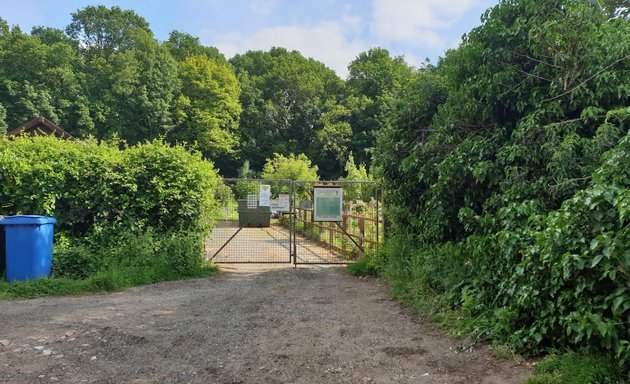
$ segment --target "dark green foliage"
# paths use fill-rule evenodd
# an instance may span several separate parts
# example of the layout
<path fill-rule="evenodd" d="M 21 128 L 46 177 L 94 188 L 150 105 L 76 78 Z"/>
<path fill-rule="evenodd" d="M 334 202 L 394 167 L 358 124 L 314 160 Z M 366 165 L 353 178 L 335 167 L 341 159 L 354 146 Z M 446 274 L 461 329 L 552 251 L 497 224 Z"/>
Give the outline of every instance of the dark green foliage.
<path fill-rule="evenodd" d="M 101 6 L 86 6 L 72 14 L 72 21 L 65 31 L 44 27 L 34 27 L 30 36 L 17 28 L 10 29 L 4 20 L 0 21 L 0 129 L 13 128 L 42 114 L 78 138 L 95 136 L 98 140 L 119 138 L 133 144 L 166 136 L 170 142 L 187 142 L 190 146 L 199 141 L 198 149 L 215 160 L 220 157 L 206 148 L 232 148 L 235 144 L 234 140 L 223 143 L 218 129 L 223 127 L 223 133 L 235 134 L 224 127 L 235 129 L 240 111 L 238 103 L 238 85 L 232 69 L 216 48 L 202 46 L 196 38 L 180 32 L 173 32 L 169 41 L 161 44 L 155 39 L 146 20 L 132 11 Z M 178 67 L 178 62 L 185 62 L 191 55 L 198 55 L 221 65 L 205 66 L 209 73 L 202 73 L 201 89 L 213 88 L 214 99 L 206 92 L 197 96 L 207 102 L 200 104 L 190 92 L 186 66 Z M 225 102 L 225 94 L 232 96 L 224 109 L 216 106 Z M 215 82 L 207 80 L 213 77 Z"/>
<path fill-rule="evenodd" d="M 83 238 L 75 239 L 73 245 L 56 245 L 53 257 L 53 276 L 65 278 L 81 279 L 115 270 L 121 272 L 125 270 L 133 271 L 145 269 L 150 270 L 168 270 L 171 276 L 187 276 L 194 275 L 204 268 L 203 235 L 198 233 L 172 232 L 157 233 L 150 229 L 143 231 L 120 231 Z"/>
<path fill-rule="evenodd" d="M 478 338 L 490 338 L 527 354 L 585 348 L 613 359 L 624 373 L 630 366 L 630 235 L 629 231 L 630 181 L 630 76 L 630 19 L 607 19 L 597 4 L 585 1 L 502 1 L 483 16 L 483 25 L 467 34 L 461 47 L 448 53 L 437 67 L 420 71 L 406 89 L 406 97 L 396 104 L 389 124 L 379 135 L 375 161 L 385 186 L 392 236 L 372 268 L 390 279 L 394 295 L 420 308 L 447 313 L 457 311 L 463 320 L 451 323 Z"/>
<path fill-rule="evenodd" d="M 202 245 L 205 239 L 205 234 L 200 234 L 172 233 L 160 239 L 160 247 L 158 251 L 158 256 L 166 262 L 166 265 L 179 274 L 184 275 L 193 275 L 199 271 L 204 262 L 205 256 Z"/>
<path fill-rule="evenodd" d="M 99 6 L 88 6 L 73 13 L 71 24 L 67 26 L 66 33 L 75 40 L 80 42 L 84 50 L 91 51 L 97 51 L 97 54 L 103 54 L 108 55 L 118 50 L 126 48 L 134 44 L 135 33 L 139 31 L 150 32 L 149 25 L 145 19 L 130 10 L 123 10 L 116 6 L 109 8 L 100 4 Z"/>
<path fill-rule="evenodd" d="M 343 91 L 344 83 L 333 71 L 315 60 L 306 58 L 296 51 L 290 51 L 280 48 L 272 48 L 269 52 L 251 51 L 234 57 L 230 61 L 235 68 L 242 88 L 240 100 L 243 110 L 241 116 L 239 133 L 243 157 L 249 160 L 253 169 L 262 170 L 265 160 L 272 157 L 275 152 L 283 155 L 305 153 L 312 159 L 311 152 L 317 153 L 320 148 L 316 142 L 317 132 L 323 128 L 322 114 L 335 106 Z"/>
<path fill-rule="evenodd" d="M 377 135 L 386 125 L 390 117 L 390 111 L 395 101 L 405 97 L 404 92 L 413 75 L 413 70 L 405 61 L 403 57 L 391 57 L 388 51 L 382 48 L 373 48 L 365 52 L 360 53 L 356 59 L 348 65 L 349 72 L 347 86 L 350 95 L 346 102 L 349 116 L 345 119 L 352 128 L 352 138 L 349 148 L 359 163 L 365 163 L 369 168 L 372 158 L 372 151 L 375 145 Z"/>
<path fill-rule="evenodd" d="M 61 248 L 57 244 L 54 249 L 52 268 L 52 276 L 63 277 L 74 279 L 83 279 L 93 274 L 99 269 L 100 265 L 99 257 L 94 253 L 92 249 L 82 245 L 76 245 L 72 247 Z"/>
<path fill-rule="evenodd" d="M 169 35 L 169 39 L 163 43 L 178 62 L 183 62 L 188 56 L 204 56 L 217 62 L 223 64 L 227 64 L 227 60 L 223 54 L 219 52 L 217 48 L 203 46 L 200 42 L 198 38 L 184 32 L 176 31 L 172 31 Z"/>

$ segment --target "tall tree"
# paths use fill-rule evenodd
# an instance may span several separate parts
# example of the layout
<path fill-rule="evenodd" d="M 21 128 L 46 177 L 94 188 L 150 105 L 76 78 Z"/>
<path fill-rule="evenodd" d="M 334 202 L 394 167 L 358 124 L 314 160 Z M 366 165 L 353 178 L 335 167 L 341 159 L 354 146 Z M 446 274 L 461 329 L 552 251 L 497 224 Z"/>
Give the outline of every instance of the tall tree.
<path fill-rule="evenodd" d="M 72 22 L 66 29 L 67 34 L 75 40 L 80 48 L 84 58 L 85 93 L 89 106 L 90 116 L 94 123 L 94 129 L 81 133 L 93 134 L 100 139 L 116 135 L 132 144 L 166 134 L 172 128 L 171 107 L 172 101 L 179 88 L 176 63 L 166 47 L 162 46 L 155 40 L 146 20 L 129 10 L 123 10 L 118 7 L 88 6 L 72 14 Z"/>
<path fill-rule="evenodd" d="M 227 63 L 225 56 L 216 48 L 202 45 L 198 38 L 186 33 L 174 30 L 169 34 L 169 38 L 164 44 L 176 60 L 180 62 L 190 56 L 204 56 L 217 62 L 222 63 Z"/>
<path fill-rule="evenodd" d="M 27 35 L 18 28 L 9 29 L 3 28 L 4 32 L 0 33 L 0 102 L 6 107 L 6 123 L 12 128 L 39 115 L 44 115 L 72 132 L 79 130 L 91 124 L 82 93 L 81 59 L 72 43 L 66 39 L 61 39 L 44 44 L 37 35 Z"/>
<path fill-rule="evenodd" d="M 166 48 L 160 45 L 150 34 L 143 30 L 137 30 L 135 38 L 136 42 L 129 51 L 133 57 L 133 62 L 137 64 L 137 83 L 119 112 L 124 119 L 124 124 L 120 129 L 120 136 L 134 143 L 149 139 L 153 139 L 159 136 L 166 135 L 173 127 L 170 108 L 176 95 L 180 88 L 180 81 L 177 75 L 177 64 Z"/>
<path fill-rule="evenodd" d="M 375 144 L 377 134 L 385 125 L 385 121 L 388 115 L 391 104 L 400 97 L 413 73 L 412 67 L 408 66 L 403 57 L 391 57 L 388 51 L 382 48 L 374 48 L 362 53 L 348 66 L 349 72 L 347 85 L 350 96 L 347 101 L 348 106 L 353 112 L 349 119 L 352 128 L 353 138 L 350 148 L 358 161 L 369 165 L 372 155 L 372 149 Z"/>
<path fill-rule="evenodd" d="M 131 10 L 123 10 L 119 7 L 115 6 L 108 8 L 102 5 L 97 6 L 88 6 L 82 9 L 72 13 L 72 21 L 66 28 L 66 32 L 70 37 L 79 42 L 84 49 L 88 51 L 95 51 L 98 55 L 102 54 L 107 56 L 117 51 L 133 46 L 135 42 L 136 30 L 143 30 L 151 34 L 148 22 L 143 18 Z"/>
<path fill-rule="evenodd" d="M 175 103 L 175 127 L 170 136 L 172 140 L 194 144 L 207 157 L 218 162 L 218 167 L 223 167 L 225 163 L 225 158 L 235 151 L 238 139 L 235 131 L 238 125 L 241 108 L 239 101 L 240 87 L 234 71 L 229 64 L 217 62 L 205 56 L 188 56 L 180 65 L 180 76 L 182 84 L 181 92 Z"/>
<path fill-rule="evenodd" d="M 62 30 L 60 29 L 41 26 L 34 26 L 31 31 L 31 36 L 37 37 L 43 44 L 49 45 L 53 45 L 57 43 L 65 43 L 70 46 L 74 47 L 78 47 L 78 43 L 70 37 Z"/>
<path fill-rule="evenodd" d="M 336 101 L 341 97 L 343 90 L 343 83 L 334 72 L 321 63 L 304 57 L 298 51 L 288 51 L 282 48 L 273 48 L 268 52 L 250 51 L 242 55 L 237 55 L 229 61 L 235 66 L 242 86 L 241 101 L 243 110 L 239 132 L 243 158 L 249 159 L 253 168 L 260 171 L 266 159 L 271 157 L 273 153 L 287 154 L 313 151 L 317 140 L 317 133 L 322 127 L 321 115 L 327 108 L 325 103 L 329 100 Z"/>

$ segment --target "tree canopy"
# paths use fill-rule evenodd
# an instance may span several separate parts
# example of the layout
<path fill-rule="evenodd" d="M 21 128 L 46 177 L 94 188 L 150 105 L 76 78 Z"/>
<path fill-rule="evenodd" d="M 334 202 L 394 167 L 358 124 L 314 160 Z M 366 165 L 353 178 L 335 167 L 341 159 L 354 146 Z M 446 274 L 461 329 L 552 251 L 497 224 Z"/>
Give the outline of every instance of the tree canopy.
<path fill-rule="evenodd" d="M 321 116 L 341 98 L 343 90 L 343 81 L 330 69 L 315 60 L 306 58 L 296 51 L 290 51 L 280 48 L 272 48 L 269 52 L 251 51 L 234 57 L 229 61 L 234 65 L 242 87 L 242 91 L 240 100 L 243 107 L 239 132 L 242 156 L 250 161 L 252 167 L 260 169 L 266 160 L 275 153 L 287 155 L 291 153 L 306 153 L 311 154 L 318 149 L 317 133 L 323 128 Z"/>
<path fill-rule="evenodd" d="M 318 180 L 319 178 L 317 173 L 318 169 L 317 165 L 312 165 L 311 162 L 306 155 L 302 154 L 297 155 L 291 154 L 287 156 L 275 153 L 272 158 L 269 158 L 266 162 L 263 168 L 262 177 L 268 179 L 281 179 L 304 180 Z"/>

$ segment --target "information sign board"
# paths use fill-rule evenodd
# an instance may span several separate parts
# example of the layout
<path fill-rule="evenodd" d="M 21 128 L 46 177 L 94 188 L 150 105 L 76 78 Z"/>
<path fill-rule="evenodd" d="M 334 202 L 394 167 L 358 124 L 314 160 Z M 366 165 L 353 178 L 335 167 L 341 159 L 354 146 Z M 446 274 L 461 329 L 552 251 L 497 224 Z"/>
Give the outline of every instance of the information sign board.
<path fill-rule="evenodd" d="M 342 206 L 343 200 L 343 192 L 341 187 L 335 186 L 315 186 L 313 190 L 314 192 L 314 209 L 313 220 L 317 222 L 341 222 L 343 218 Z"/>

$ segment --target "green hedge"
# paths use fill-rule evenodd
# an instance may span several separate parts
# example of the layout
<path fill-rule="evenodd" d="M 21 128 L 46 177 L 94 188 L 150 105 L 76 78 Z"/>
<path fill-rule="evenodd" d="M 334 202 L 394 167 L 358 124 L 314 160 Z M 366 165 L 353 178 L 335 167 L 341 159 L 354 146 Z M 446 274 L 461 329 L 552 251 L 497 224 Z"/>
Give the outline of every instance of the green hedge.
<path fill-rule="evenodd" d="M 200 231 L 208 228 L 214 206 L 214 190 L 219 178 L 211 163 L 204 161 L 199 153 L 191 153 L 181 147 L 172 147 L 158 141 L 119 150 L 117 144 L 58 140 L 54 138 L 40 137 L 32 139 L 20 137 L 12 140 L 0 138 L 0 214 L 8 215 L 21 214 L 38 214 L 56 217 L 58 221 L 57 230 L 72 236 L 79 236 L 91 231 L 115 228 L 139 228 L 150 227 L 162 231 Z"/>
<path fill-rule="evenodd" d="M 115 143 L 64 141 L 49 137 L 26 138 L 20 137 L 14 139 L 0 138 L 0 215 L 37 214 L 55 217 L 58 221 L 53 259 L 53 276 L 74 279 L 89 279 L 99 291 L 143 283 L 202 274 L 207 270 L 203 256 L 204 236 L 210 228 L 215 206 L 215 191 L 220 182 L 219 177 L 212 164 L 202 159 L 199 153 L 190 152 L 182 147 L 173 147 L 159 141 L 122 149 Z M 41 289 L 40 285 L 26 284 L 33 290 L 32 295 L 38 295 Z M 64 293 L 63 287 L 69 287 L 68 294 L 76 287 L 72 284 L 60 284 L 59 293 Z M 89 290 L 92 283 L 81 287 Z M 19 294 L 28 297 L 28 291 Z"/>
<path fill-rule="evenodd" d="M 385 127 L 378 136 L 374 163 L 383 182 L 390 242 L 379 259 L 355 268 L 370 273 L 377 270 L 388 276 L 400 298 L 429 309 L 435 303 L 446 312 L 452 310 L 466 320 L 461 325 L 477 339 L 483 337 L 504 343 L 526 354 L 583 349 L 616 361 L 627 375 L 630 371 L 630 229 L 630 180 L 630 84 L 628 80 L 630 45 L 630 19 L 606 14 L 595 2 L 581 1 L 501 1 L 482 16 L 482 24 L 465 35 L 463 45 L 448 52 L 438 64 L 418 72 L 393 104 Z"/>

